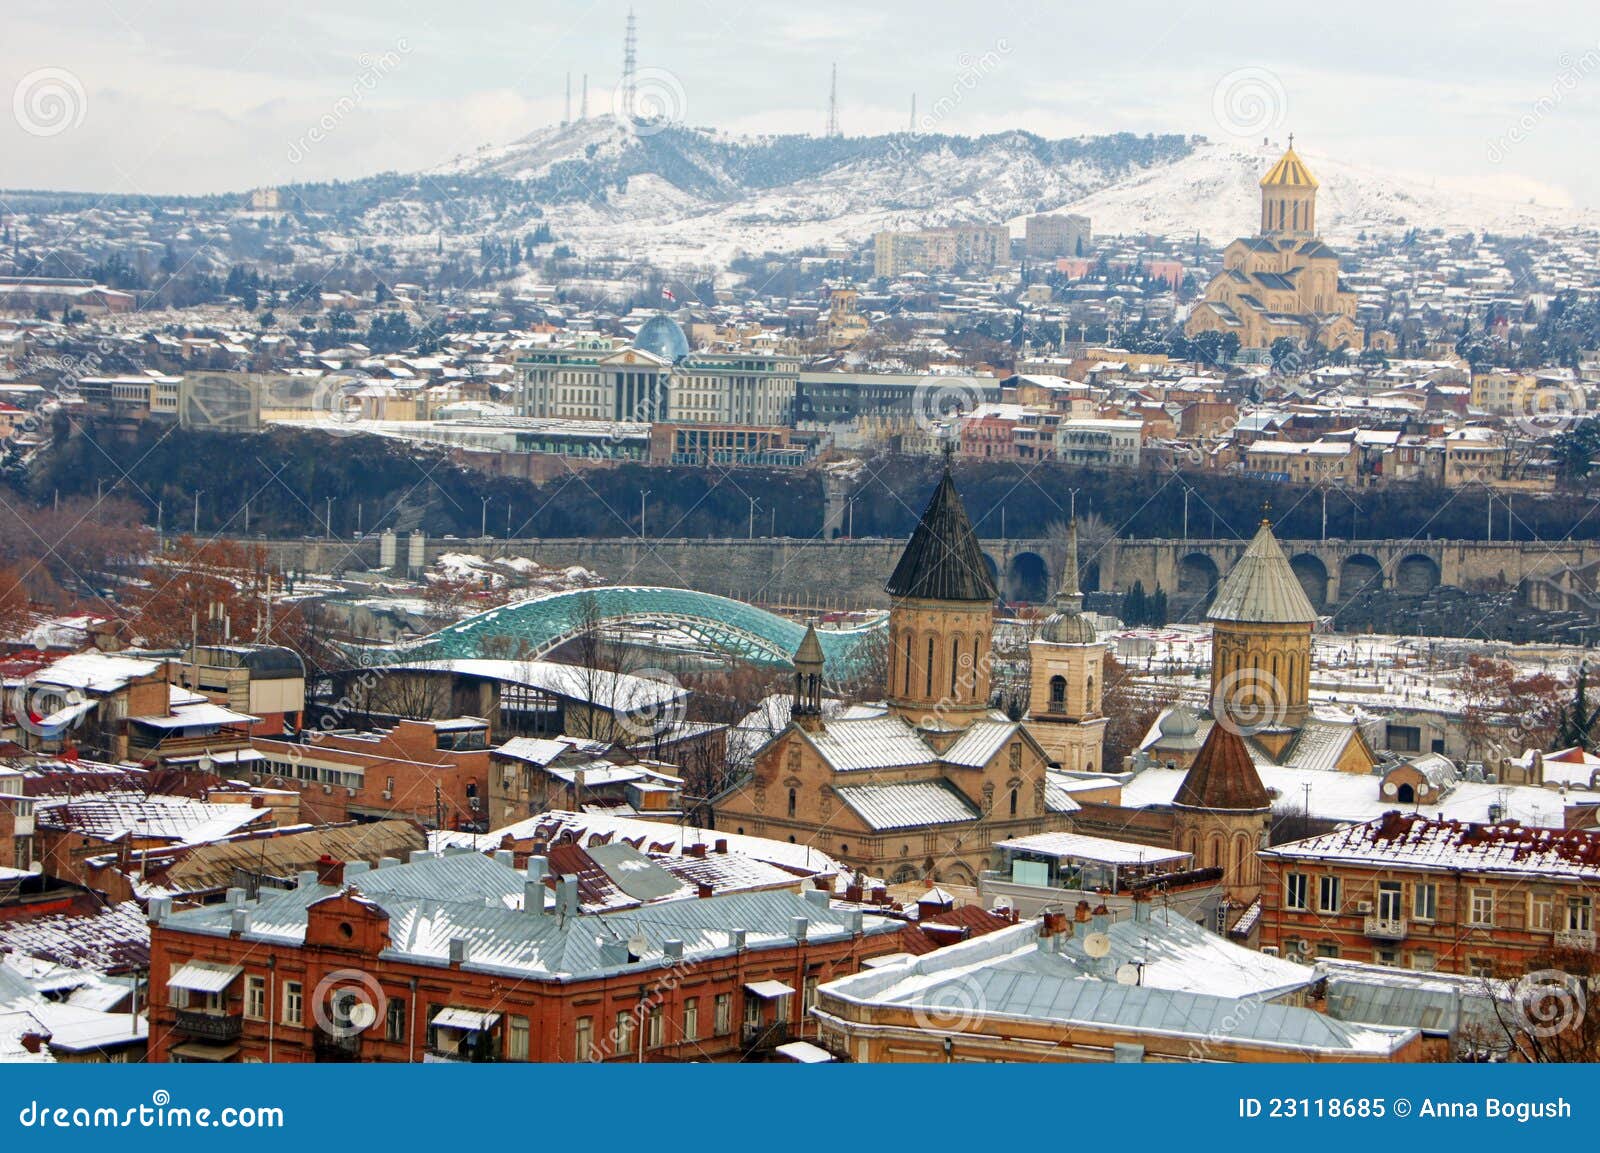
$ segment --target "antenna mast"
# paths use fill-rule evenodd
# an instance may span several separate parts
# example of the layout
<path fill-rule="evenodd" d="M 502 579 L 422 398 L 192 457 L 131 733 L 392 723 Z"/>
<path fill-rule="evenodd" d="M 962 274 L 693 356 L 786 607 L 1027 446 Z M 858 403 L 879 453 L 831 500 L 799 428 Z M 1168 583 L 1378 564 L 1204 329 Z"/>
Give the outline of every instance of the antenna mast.
<path fill-rule="evenodd" d="M 588 78 L 586 72 L 582 78 L 582 82 L 580 112 L 580 121 L 586 121 L 588 118 Z"/>
<path fill-rule="evenodd" d="M 562 123 L 563 128 L 567 127 L 571 122 L 572 114 L 572 86 L 571 82 L 572 78 L 570 70 L 566 74 L 565 97 L 565 108 Z"/>
<path fill-rule="evenodd" d="M 835 137 L 841 135 L 838 121 L 837 108 L 837 63 L 832 66 L 827 120 L 825 131 L 825 137 Z"/>
<path fill-rule="evenodd" d="M 627 17 L 622 80 L 621 84 L 623 115 L 632 119 L 635 113 L 636 30 L 636 19 L 631 6 Z"/>

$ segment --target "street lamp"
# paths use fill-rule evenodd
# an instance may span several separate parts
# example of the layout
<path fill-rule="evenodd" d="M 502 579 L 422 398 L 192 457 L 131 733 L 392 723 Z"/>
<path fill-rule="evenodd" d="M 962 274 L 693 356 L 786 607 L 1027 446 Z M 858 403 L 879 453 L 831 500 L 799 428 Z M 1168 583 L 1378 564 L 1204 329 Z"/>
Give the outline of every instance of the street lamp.
<path fill-rule="evenodd" d="M 1185 485 L 1184 492 L 1183 517 L 1183 526 L 1182 537 L 1184 542 L 1187 543 L 1189 536 L 1189 500 L 1193 490 L 1189 487 Z"/>
<path fill-rule="evenodd" d="M 487 539 L 487 508 L 490 498 L 486 496 L 481 498 L 480 539 Z"/>

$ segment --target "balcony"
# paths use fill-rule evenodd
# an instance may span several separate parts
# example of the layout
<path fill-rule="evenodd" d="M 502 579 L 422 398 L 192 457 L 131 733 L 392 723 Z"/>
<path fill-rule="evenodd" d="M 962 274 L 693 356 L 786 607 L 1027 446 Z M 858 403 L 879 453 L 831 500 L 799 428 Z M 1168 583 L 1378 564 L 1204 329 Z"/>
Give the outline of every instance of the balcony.
<path fill-rule="evenodd" d="M 768 1049 L 787 1042 L 790 1038 L 789 1024 L 786 1020 L 769 1023 L 747 1023 L 743 1026 L 742 1035 L 743 1047 L 748 1050 Z"/>
<path fill-rule="evenodd" d="M 180 1008 L 176 1010 L 175 1029 L 191 1036 L 216 1041 L 233 1041 L 241 1037 L 243 1021 L 239 1015 Z"/>
<path fill-rule="evenodd" d="M 313 1052 L 316 1060 L 321 1063 L 334 1063 L 355 1062 L 360 1060 L 361 1044 L 361 1034 L 357 1032 L 346 1035 L 337 1035 L 329 1033 L 319 1028 L 313 1034 Z"/>
<path fill-rule="evenodd" d="M 1408 925 L 1404 918 L 1390 918 L 1379 916 L 1366 916 L 1363 921 L 1363 931 L 1365 936 L 1374 939 L 1399 941 L 1407 937 Z"/>
<path fill-rule="evenodd" d="M 1596 933 L 1592 930 L 1567 930 L 1554 932 L 1554 944 L 1556 948 L 1589 951 L 1593 951 L 1596 946 Z"/>

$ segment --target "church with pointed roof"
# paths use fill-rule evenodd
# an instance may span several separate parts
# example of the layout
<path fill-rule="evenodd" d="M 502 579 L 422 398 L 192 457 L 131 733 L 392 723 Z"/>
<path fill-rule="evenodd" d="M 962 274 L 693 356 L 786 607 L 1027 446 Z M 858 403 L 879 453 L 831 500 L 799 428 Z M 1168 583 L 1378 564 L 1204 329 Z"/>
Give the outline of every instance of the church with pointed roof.
<path fill-rule="evenodd" d="M 1259 232 L 1254 236 L 1236 239 L 1223 251 L 1223 270 L 1210 281 L 1186 323 L 1185 333 L 1192 338 L 1204 332 L 1234 333 L 1243 349 L 1268 349 L 1278 338 L 1287 338 L 1300 348 L 1315 342 L 1329 348 L 1363 348 L 1364 336 L 1355 319 L 1357 297 L 1341 286 L 1338 254 L 1318 237 L 1316 221 L 1318 182 L 1294 148 L 1292 136 L 1287 150 L 1260 181 L 1261 203 Z"/>
<path fill-rule="evenodd" d="M 1011 720 L 991 705 L 992 630 L 996 590 L 946 459 L 943 473 L 885 587 L 890 603 L 884 705 L 851 709 L 841 716 L 823 716 L 821 648 L 811 627 L 794 656 L 795 690 L 790 724 L 755 754 L 751 774 L 713 802 L 716 828 L 811 845 L 865 874 L 899 883 L 922 881 L 973 887 L 992 862 L 993 842 L 1027 834 L 1066 830 L 1078 805 L 1070 794 L 1071 783 L 1028 726 Z"/>

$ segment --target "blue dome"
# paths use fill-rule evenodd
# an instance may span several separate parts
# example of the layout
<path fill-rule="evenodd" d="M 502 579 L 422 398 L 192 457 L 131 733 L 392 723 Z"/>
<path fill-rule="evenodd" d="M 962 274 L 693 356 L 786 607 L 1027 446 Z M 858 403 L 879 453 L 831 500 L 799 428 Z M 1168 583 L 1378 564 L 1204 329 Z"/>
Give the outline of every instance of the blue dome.
<path fill-rule="evenodd" d="M 686 356 L 690 350 L 688 341 L 680 325 L 671 317 L 663 313 L 658 313 L 647 321 L 639 331 L 633 342 L 634 348 L 654 354 L 674 363 Z"/>

